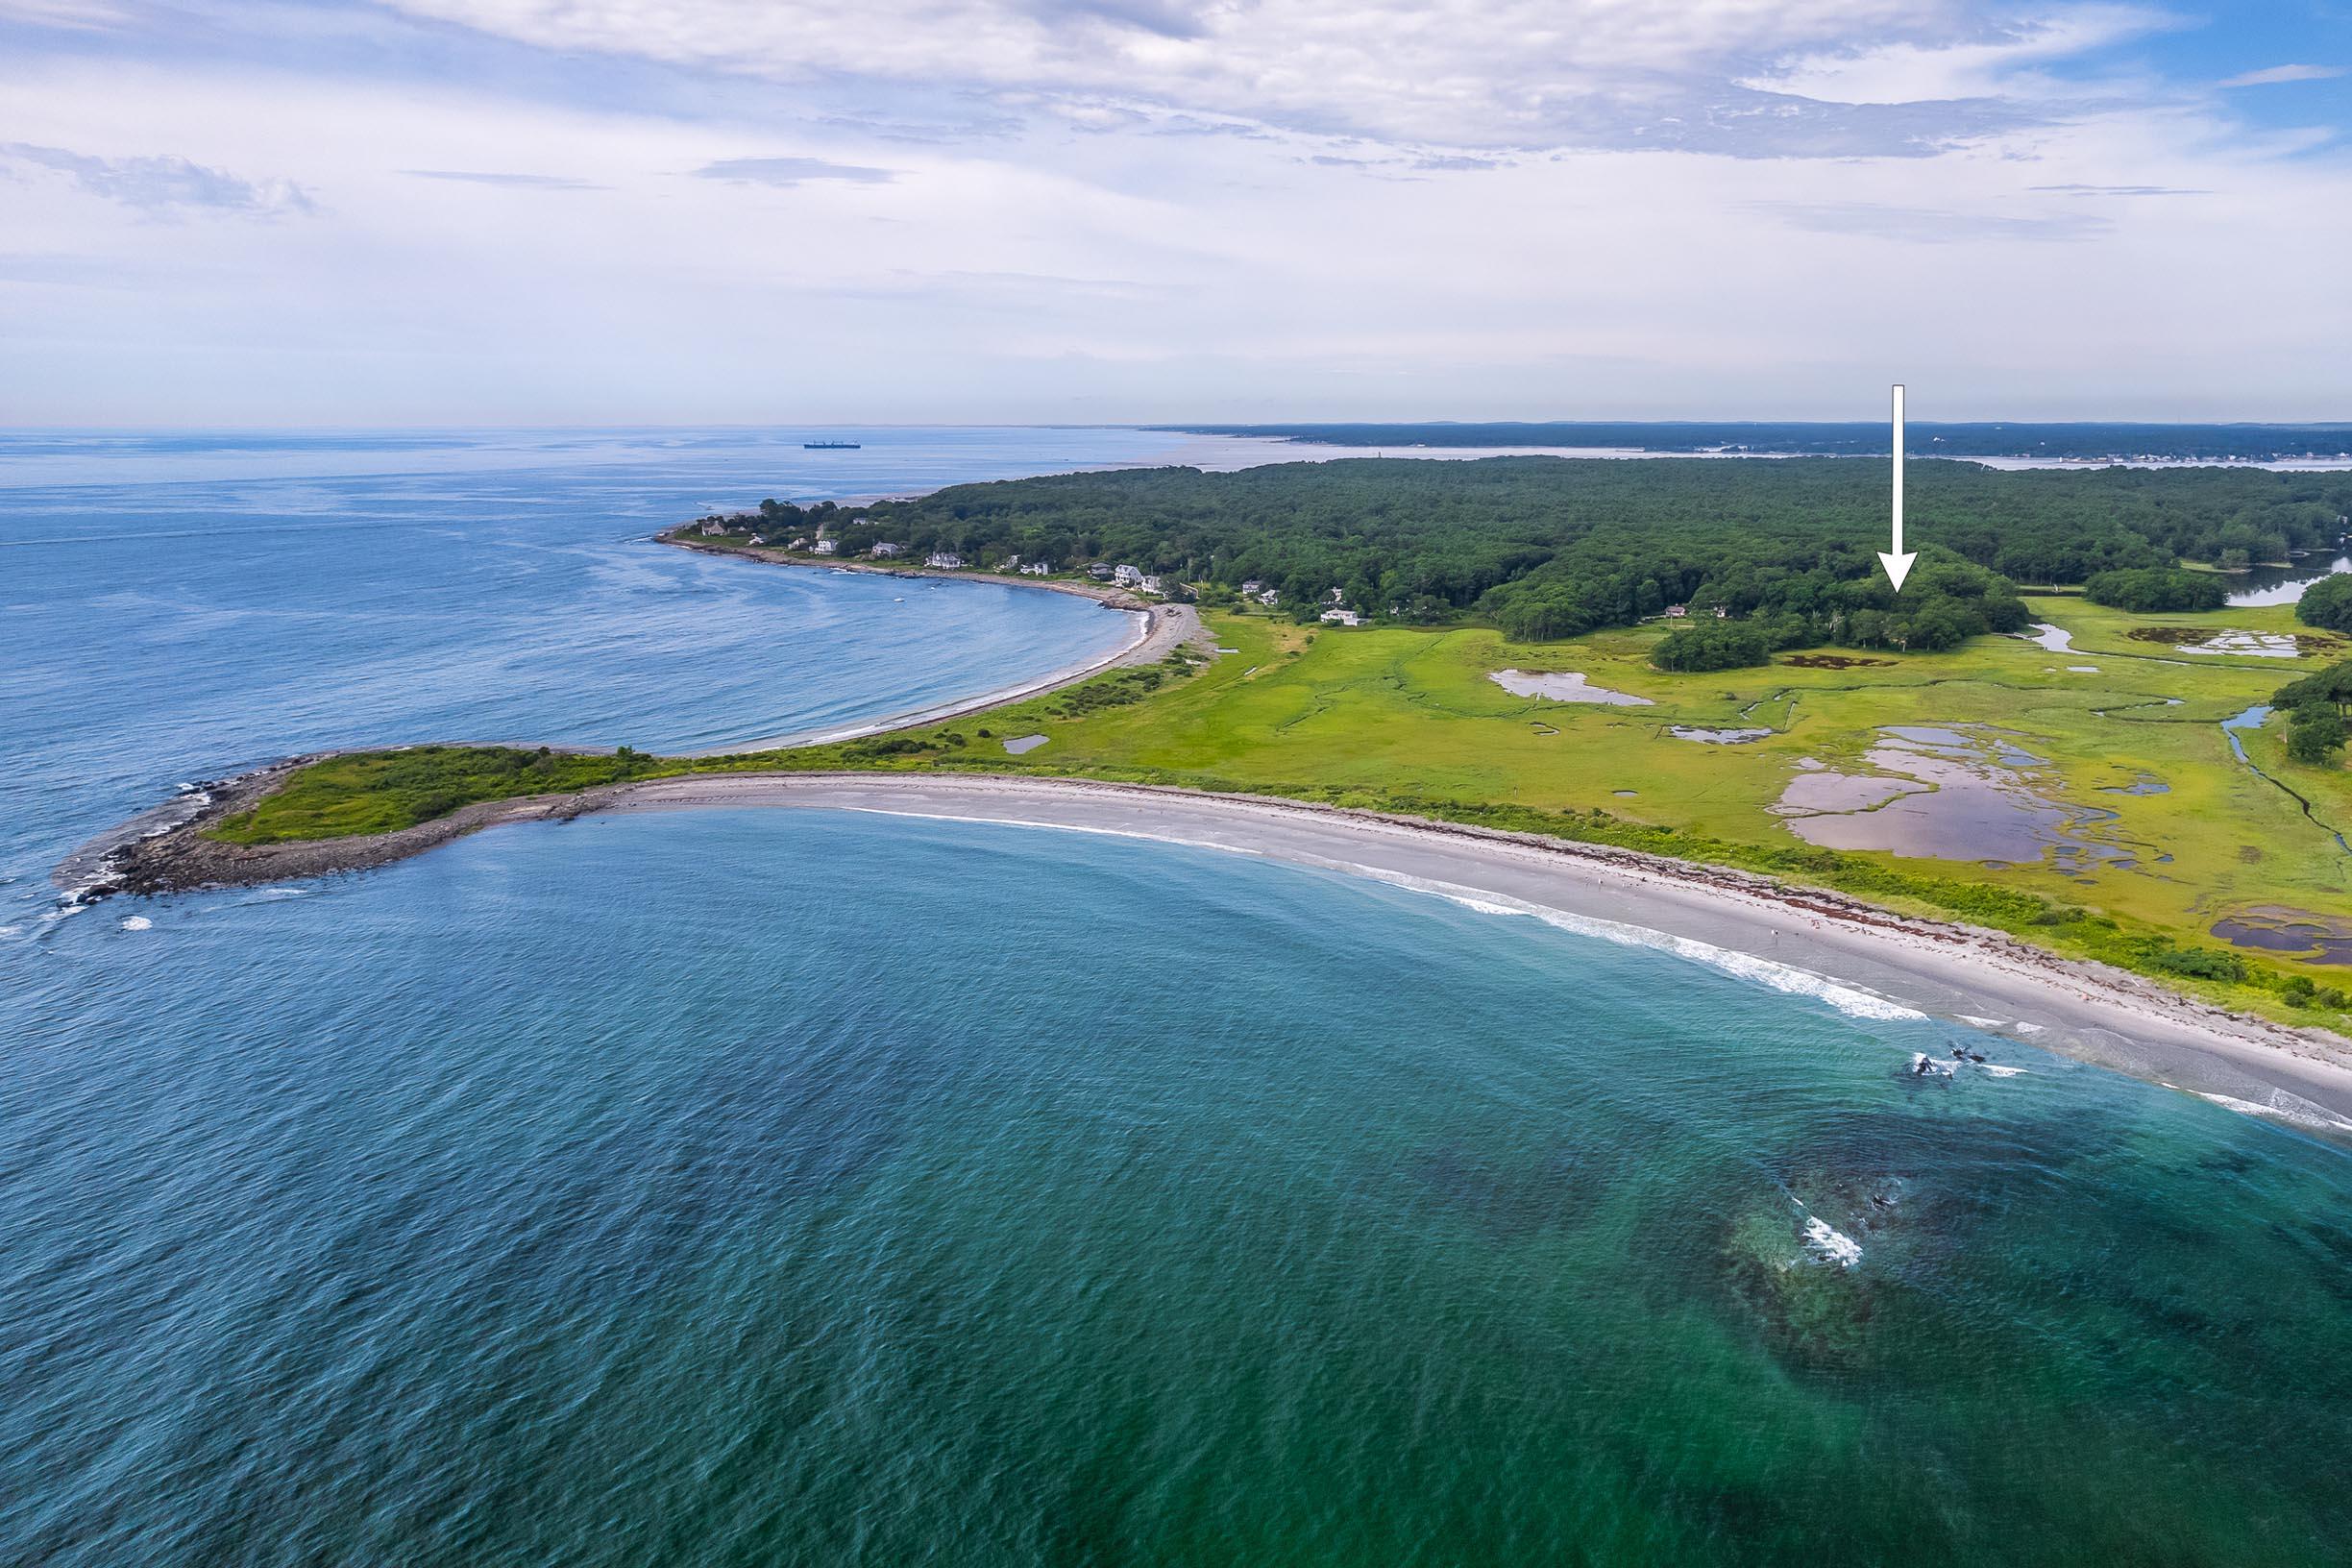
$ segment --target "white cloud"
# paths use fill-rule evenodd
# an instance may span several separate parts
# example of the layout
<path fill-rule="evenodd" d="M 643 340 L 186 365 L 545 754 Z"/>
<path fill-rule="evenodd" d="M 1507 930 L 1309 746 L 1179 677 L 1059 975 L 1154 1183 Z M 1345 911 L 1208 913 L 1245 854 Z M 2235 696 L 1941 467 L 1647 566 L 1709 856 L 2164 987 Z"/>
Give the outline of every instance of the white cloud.
<path fill-rule="evenodd" d="M 698 177 L 789 188 L 813 182 L 829 181 L 856 184 L 888 184 L 895 178 L 894 171 L 879 167 L 838 163 L 821 159 L 796 156 L 731 158 L 711 162 L 694 171 Z"/>
<path fill-rule="evenodd" d="M 1556 145 L 1605 139 L 1626 122 L 1685 108 L 1694 87 L 1723 88 L 1727 64 L 1833 43 L 1860 34 L 1909 33 L 1948 9 L 1936 0 L 1286 0 L 1075 4 L 1058 0 L 870 0 L 857 6 L 808 0 L 388 0 L 403 11 L 549 48 L 606 53 L 794 81 L 833 73 L 923 84 L 973 84 L 1009 91 L 1169 107 L 1305 131 L 1345 132 L 1450 145 Z"/>
<path fill-rule="evenodd" d="M 314 211 L 310 196 L 301 185 L 285 180 L 253 181 L 176 156 L 100 157 L 57 147 L 21 143 L 0 143 L 0 167 L 12 167 L 21 177 L 28 171 L 44 171 L 58 176 L 83 193 L 159 216 L 208 210 L 252 217 L 272 217 Z"/>
<path fill-rule="evenodd" d="M 2034 68 L 2076 57 L 2171 24 L 2167 15 L 2137 7 L 2100 5 L 2080 8 L 2031 23 L 2013 26 L 1989 38 L 1940 44 L 1899 42 L 1791 60 L 1771 71 L 1746 79 L 1744 86 L 1823 102 L 1855 105 L 1914 104 L 2011 96 L 2046 90 L 2027 74 Z"/>
<path fill-rule="evenodd" d="M 2224 80 L 2219 85 L 2224 87 L 2241 87 L 2331 79 L 2344 75 L 2343 68 L 2311 64 L 2290 63 L 2247 72 Z"/>
<path fill-rule="evenodd" d="M 1751 106 L 1694 113 L 1675 152 L 1638 141 L 1553 150 L 1297 129 L 1364 91 L 1275 70 L 1270 45 L 1202 63 L 1189 51 L 1239 23 L 1146 0 L 1042 0 L 996 24 L 1041 50 L 1021 17 L 1048 16 L 1072 63 L 986 95 L 984 135 L 926 118 L 948 94 L 842 77 L 785 90 L 681 72 L 693 111 L 618 108 L 610 62 L 566 58 L 563 101 L 508 90 L 511 45 L 488 43 L 474 89 L 378 66 L 302 70 L 192 59 L 53 58 L 6 63 L 0 138 L 80 161 L 19 170 L 0 270 L 0 422 L 376 423 L 1674 416 L 1868 417 L 1893 375 L 1910 380 L 1920 417 L 2340 417 L 2352 301 L 2333 276 L 2352 238 L 2352 172 L 2303 131 L 2256 141 L 2214 95 L 2087 107 L 1889 156 L 1752 157 Z M 1462 39 L 1404 37 L 1385 68 L 1413 81 L 1392 127 L 1439 119 L 1490 134 L 1569 58 L 1629 61 L 1603 98 L 1630 124 L 1653 112 L 1642 94 L 1691 57 L 1667 14 L 1585 0 L 1563 14 L 1609 24 L 1482 69 Z M 166 246 L 126 190 L 169 191 L 192 170 L 258 190 L 273 181 L 316 197 L 303 222 L 182 222 Z M 1077 89 L 1104 49 L 1159 54 L 1149 89 Z M 1255 112 L 1247 70 L 1320 110 Z M 779 76 L 848 45 L 839 37 L 759 61 Z M 2049 65 L 2013 51 L 1981 70 L 1998 86 Z M 1760 60 L 1836 55 L 1802 38 L 1758 44 Z M 1791 37 L 1766 7 L 1736 7 L 1761 40 Z M 1891 139 L 1932 124 L 1899 107 L 1872 124 Z M 2291 299 L 2293 311 L 2225 311 L 2207 301 Z M 1921 0 L 1914 15 L 1955 37 L 1949 7 Z M 607 15 L 618 0 L 539 9 Z M 1450 61 L 1451 87 L 1414 61 Z"/>

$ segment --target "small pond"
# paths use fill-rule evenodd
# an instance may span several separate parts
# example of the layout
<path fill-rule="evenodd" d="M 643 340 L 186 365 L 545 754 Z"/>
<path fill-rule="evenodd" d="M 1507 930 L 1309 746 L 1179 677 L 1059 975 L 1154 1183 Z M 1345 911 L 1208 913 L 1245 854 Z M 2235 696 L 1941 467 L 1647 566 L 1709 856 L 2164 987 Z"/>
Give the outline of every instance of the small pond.
<path fill-rule="evenodd" d="M 1650 698 L 1595 686 L 1580 672 L 1532 673 L 1512 669 L 1492 673 L 1488 678 L 1514 696 L 1536 698 L 1556 701 L 1622 706 L 1654 705 Z"/>

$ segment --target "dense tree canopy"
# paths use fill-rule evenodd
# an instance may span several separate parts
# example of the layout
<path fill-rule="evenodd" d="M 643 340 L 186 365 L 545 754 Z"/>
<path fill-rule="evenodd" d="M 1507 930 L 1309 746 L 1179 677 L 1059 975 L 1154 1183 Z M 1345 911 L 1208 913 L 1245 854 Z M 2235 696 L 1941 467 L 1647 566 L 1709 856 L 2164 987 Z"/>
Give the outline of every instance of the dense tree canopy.
<path fill-rule="evenodd" d="M 771 529 L 827 524 L 849 554 L 887 539 L 918 554 L 947 549 L 983 562 L 1016 553 L 1063 567 L 1106 560 L 1228 589 L 1254 578 L 1277 590 L 1287 612 L 1309 616 L 1334 587 L 1366 615 L 1425 622 L 1476 614 L 1518 639 L 1560 637 L 1638 621 L 1677 603 L 1758 623 L 1763 637 L 1895 648 L 1941 648 L 1986 629 L 2017 629 L 2026 619 L 2010 582 L 2074 583 L 2112 570 L 2163 569 L 2241 548 L 2263 559 L 2336 543 L 2352 503 L 2352 476 L 2213 469 L 2001 472 L 1968 463 L 1923 461 L 1910 465 L 1907 518 L 1923 559 L 1899 596 L 1874 559 L 1888 540 L 1885 466 L 1850 459 L 1607 461 L 1528 457 L 1461 462 L 1397 459 L 1273 465 L 1220 475 L 1181 468 L 1076 474 L 947 488 L 928 496 L 858 507 L 764 507 Z"/>
<path fill-rule="evenodd" d="M 2303 624 L 2325 629 L 2352 633 L 2352 574 L 2340 574 L 2325 577 L 2308 586 L 2296 606 L 2296 618 Z"/>
<path fill-rule="evenodd" d="M 2220 608 L 2228 600 L 2223 580 L 2214 575 L 2171 568 L 2132 568 L 2096 573 L 2085 580 L 2084 595 L 2094 601 L 2138 613 L 2203 611 Z"/>

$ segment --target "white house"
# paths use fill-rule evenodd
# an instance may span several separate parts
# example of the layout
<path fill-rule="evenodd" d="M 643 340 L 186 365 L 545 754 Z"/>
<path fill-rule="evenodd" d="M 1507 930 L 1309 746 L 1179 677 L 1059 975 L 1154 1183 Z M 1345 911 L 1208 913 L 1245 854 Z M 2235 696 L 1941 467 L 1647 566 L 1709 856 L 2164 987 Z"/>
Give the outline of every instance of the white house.
<path fill-rule="evenodd" d="M 1247 579 L 1240 584 L 1239 591 L 1242 596 L 1254 598 L 1260 594 L 1263 587 L 1263 583 L 1259 579 Z"/>
<path fill-rule="evenodd" d="M 1122 564 L 1115 567 L 1113 574 L 1114 581 L 1120 586 L 1133 587 L 1139 585 L 1144 575 L 1139 569 L 1132 565 Z"/>
<path fill-rule="evenodd" d="M 961 569 L 965 564 L 963 557 L 959 553 L 951 551 L 939 551 L 929 555 L 926 560 L 926 566 L 933 569 L 949 570 Z"/>
<path fill-rule="evenodd" d="M 749 546 L 758 547 L 766 545 L 767 541 L 763 535 L 755 533 L 749 537 L 747 542 Z"/>
<path fill-rule="evenodd" d="M 904 551 L 903 545 L 894 542 L 877 542 L 871 548 L 870 553 L 877 558 L 890 558 L 901 555 Z"/>
<path fill-rule="evenodd" d="M 1144 575 L 1139 577 L 1135 585 L 1141 593 L 1160 594 L 1164 592 L 1162 576 L 1155 575 Z"/>
<path fill-rule="evenodd" d="M 810 540 L 805 536 L 796 536 L 789 541 L 784 548 L 794 551 L 806 551 L 810 546 Z"/>
<path fill-rule="evenodd" d="M 839 541 L 828 538 L 819 538 L 814 544 L 813 552 L 820 555 L 831 555 L 837 553 L 839 547 Z"/>
<path fill-rule="evenodd" d="M 724 520 L 714 518 L 705 521 L 701 524 L 699 531 L 706 536 L 720 536 L 729 532 L 729 526 Z"/>
<path fill-rule="evenodd" d="M 1687 604 L 1673 604 L 1667 606 L 1662 613 L 1666 619 L 1682 619 L 1687 617 L 1688 613 Z"/>
<path fill-rule="evenodd" d="M 1269 608 L 1275 607 L 1279 602 L 1280 599 L 1279 590 L 1268 588 L 1257 595 L 1258 601 L 1262 605 Z"/>
<path fill-rule="evenodd" d="M 1020 565 L 1017 569 L 1020 575 L 1026 575 L 1042 576 L 1050 574 L 1051 568 L 1049 563 L 1042 561 L 1032 561 Z"/>
<path fill-rule="evenodd" d="M 1001 573 L 1011 573 L 1017 572 L 1021 563 L 1021 557 L 1016 553 L 999 562 L 994 570 Z"/>
<path fill-rule="evenodd" d="M 1361 625 L 1361 617 L 1357 611 L 1341 608 L 1334 608 L 1323 611 L 1320 617 L 1320 621 L 1352 627 Z"/>

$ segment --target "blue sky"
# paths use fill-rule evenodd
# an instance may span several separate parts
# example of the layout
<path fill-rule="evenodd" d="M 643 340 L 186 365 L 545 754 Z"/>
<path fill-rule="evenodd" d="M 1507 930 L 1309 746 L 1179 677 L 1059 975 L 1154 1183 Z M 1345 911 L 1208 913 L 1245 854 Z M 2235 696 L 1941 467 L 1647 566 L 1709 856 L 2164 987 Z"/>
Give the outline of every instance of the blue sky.
<path fill-rule="evenodd" d="M 1393 418 L 1874 417 L 1889 380 L 1909 381 L 1915 418 L 2351 419 L 2352 0 L 2200 6 L 1852 0 L 869 0 L 856 7 L 785 0 L 0 0 L 0 423 L 134 425 L 1127 421 Z"/>

